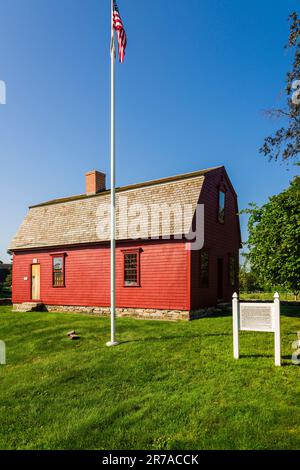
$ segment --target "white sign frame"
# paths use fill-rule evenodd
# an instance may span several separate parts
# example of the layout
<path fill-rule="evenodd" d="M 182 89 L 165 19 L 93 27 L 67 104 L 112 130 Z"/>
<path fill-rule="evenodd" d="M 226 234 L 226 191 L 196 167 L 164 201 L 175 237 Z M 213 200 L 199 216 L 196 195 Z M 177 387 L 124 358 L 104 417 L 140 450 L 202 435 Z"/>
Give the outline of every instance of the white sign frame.
<path fill-rule="evenodd" d="M 281 351 L 280 328 L 280 301 L 279 294 L 276 292 L 274 296 L 274 303 L 248 303 L 242 302 L 240 304 L 237 293 L 233 294 L 232 306 L 233 320 L 233 350 L 235 359 L 239 359 L 239 332 L 242 331 L 270 332 L 274 333 L 275 364 L 275 366 L 281 366 Z M 255 309 L 261 309 L 269 310 L 270 320 L 270 324 L 254 325 L 243 326 L 243 321 L 245 322 L 246 315 L 242 312 L 248 308 Z"/>

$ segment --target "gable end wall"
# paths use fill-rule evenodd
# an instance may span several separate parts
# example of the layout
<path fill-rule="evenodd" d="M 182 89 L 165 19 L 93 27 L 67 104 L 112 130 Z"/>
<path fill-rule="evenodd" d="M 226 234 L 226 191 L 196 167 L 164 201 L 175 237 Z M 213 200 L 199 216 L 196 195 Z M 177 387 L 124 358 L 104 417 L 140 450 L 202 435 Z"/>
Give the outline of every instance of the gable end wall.
<path fill-rule="evenodd" d="M 233 292 L 238 290 L 238 282 L 234 287 L 230 286 L 229 279 L 228 261 L 229 253 L 238 257 L 241 240 L 240 233 L 239 219 L 237 215 L 238 211 L 237 198 L 226 172 L 224 169 L 218 169 L 206 176 L 199 202 L 205 206 L 205 218 L 204 249 L 208 250 L 209 254 L 209 288 L 204 288 L 200 287 L 200 251 L 191 251 L 191 309 L 196 310 L 199 308 L 213 306 L 217 304 L 218 297 L 217 292 L 218 287 L 217 274 L 217 263 L 218 258 L 223 259 L 223 302 L 230 302 L 232 297 Z M 218 191 L 223 178 L 226 189 L 225 223 L 221 224 L 217 221 L 218 211 Z"/>

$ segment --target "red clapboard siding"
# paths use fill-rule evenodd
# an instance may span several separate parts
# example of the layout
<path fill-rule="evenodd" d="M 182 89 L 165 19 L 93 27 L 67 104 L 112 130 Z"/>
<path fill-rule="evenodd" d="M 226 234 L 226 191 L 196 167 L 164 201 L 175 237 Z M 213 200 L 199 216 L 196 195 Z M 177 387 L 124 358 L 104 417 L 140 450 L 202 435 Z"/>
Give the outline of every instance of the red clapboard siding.
<path fill-rule="evenodd" d="M 109 246 L 100 245 L 89 247 L 52 249 L 27 252 L 18 252 L 14 253 L 13 272 L 13 303 L 31 301 L 31 266 L 33 259 L 37 259 L 41 267 L 41 296 L 39 300 L 46 304 L 53 305 L 98 306 L 106 307 L 110 305 L 110 251 Z M 117 273 L 116 277 L 117 291 L 117 306 L 121 307 L 189 310 L 190 306 L 189 277 L 190 272 L 188 268 L 189 254 L 183 241 L 176 241 L 153 241 L 119 244 L 117 250 Z M 141 287 L 123 287 L 123 254 L 122 249 L 141 248 L 140 263 L 140 269 Z M 65 280 L 66 286 L 62 288 L 53 288 L 52 283 L 52 257 L 53 253 L 66 253 L 65 268 Z"/>
<path fill-rule="evenodd" d="M 238 256 L 240 245 L 240 235 L 239 220 L 237 215 L 238 209 L 236 196 L 225 171 L 222 168 L 217 171 L 207 174 L 204 184 L 199 202 L 205 206 L 205 224 L 204 247 L 209 253 L 209 288 L 200 288 L 200 251 L 193 251 L 191 255 L 191 308 L 195 309 L 203 307 L 216 305 L 217 301 L 217 263 L 219 258 L 223 259 L 223 300 L 227 302 L 230 301 L 235 290 L 238 290 L 238 285 L 230 286 L 229 279 L 228 258 L 230 254 Z M 222 177 L 226 190 L 225 219 L 224 224 L 220 224 L 217 219 L 218 211 L 218 200 L 219 188 L 222 183 Z"/>

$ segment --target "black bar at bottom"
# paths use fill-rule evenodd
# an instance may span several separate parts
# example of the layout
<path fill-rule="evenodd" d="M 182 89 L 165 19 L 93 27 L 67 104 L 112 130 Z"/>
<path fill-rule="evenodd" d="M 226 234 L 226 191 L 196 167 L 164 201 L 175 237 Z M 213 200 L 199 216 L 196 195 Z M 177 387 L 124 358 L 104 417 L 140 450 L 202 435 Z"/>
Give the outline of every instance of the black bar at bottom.
<path fill-rule="evenodd" d="M 172 467 L 179 465 L 197 468 L 203 467 L 207 464 L 213 464 L 222 465 L 228 463 L 233 466 L 243 464 L 253 464 L 267 462 L 269 464 L 273 461 L 277 463 L 290 464 L 299 464 L 300 460 L 300 451 L 294 451 L 196 451 L 191 451 L 0 451 L 0 458 L 1 468 L 5 464 L 11 465 L 14 464 L 37 466 L 55 464 L 80 465 L 89 465 L 89 468 L 106 468 L 109 466 L 118 466 L 135 469 L 145 465 L 152 466 L 160 466 L 165 465 Z"/>

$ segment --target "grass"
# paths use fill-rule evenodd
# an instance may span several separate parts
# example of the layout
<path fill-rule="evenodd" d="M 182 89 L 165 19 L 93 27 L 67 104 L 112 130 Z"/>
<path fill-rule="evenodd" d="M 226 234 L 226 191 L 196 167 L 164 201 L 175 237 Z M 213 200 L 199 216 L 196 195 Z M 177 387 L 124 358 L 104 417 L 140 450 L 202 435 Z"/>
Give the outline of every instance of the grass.
<path fill-rule="evenodd" d="M 274 300 L 274 295 L 275 291 L 273 292 L 244 292 L 240 293 L 240 298 L 241 300 L 245 300 L 272 301 Z M 296 301 L 300 299 L 294 295 L 291 293 L 282 292 L 278 295 L 280 295 L 280 299 L 283 301 Z"/>
<path fill-rule="evenodd" d="M 0 307 L 0 338 L 7 343 L 7 366 L 0 366 L 0 449 L 156 449 L 300 449 L 300 368 L 291 364 L 292 344 L 300 327 L 299 307 L 283 307 L 282 325 L 283 367 L 275 369 L 273 359 L 273 335 L 262 333 L 241 333 L 241 360 L 235 361 L 232 356 L 231 316 L 222 316 L 186 323 L 172 323 L 119 319 L 117 323 L 121 344 L 111 350 L 104 345 L 109 338 L 109 320 L 72 314 L 30 313 L 26 314 L 12 313 L 9 307 Z M 71 342 L 65 334 L 72 329 L 79 331 L 81 338 L 78 342 Z"/>

